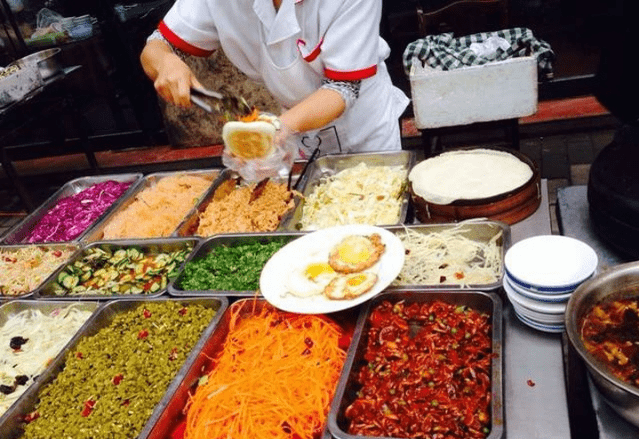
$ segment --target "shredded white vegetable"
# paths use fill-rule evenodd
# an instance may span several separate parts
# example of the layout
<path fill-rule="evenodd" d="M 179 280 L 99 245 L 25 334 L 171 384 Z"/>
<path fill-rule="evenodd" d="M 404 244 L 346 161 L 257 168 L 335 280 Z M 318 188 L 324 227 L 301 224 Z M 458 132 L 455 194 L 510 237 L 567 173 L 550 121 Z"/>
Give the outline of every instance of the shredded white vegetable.
<path fill-rule="evenodd" d="M 58 308 L 50 314 L 45 314 L 37 309 L 27 309 L 10 316 L 0 330 L 0 385 L 16 389 L 8 394 L 0 391 L 0 417 L 13 404 L 46 368 L 90 316 L 93 312 L 79 309 L 77 305 L 73 304 L 65 308 Z M 13 337 L 21 337 L 28 340 L 17 350 L 11 349 L 10 342 Z M 16 385 L 16 377 L 25 376 L 29 379 L 23 385 Z"/>
<path fill-rule="evenodd" d="M 68 260 L 73 253 L 74 248 L 55 248 L 34 246 L 16 248 L 7 248 L 0 251 L 0 295 L 7 295 L 11 296 L 29 293 L 38 287 L 55 269 Z"/>
<path fill-rule="evenodd" d="M 407 172 L 403 166 L 369 166 L 362 162 L 357 165 L 343 170 L 322 180 L 305 200 L 300 222 L 303 230 L 313 230 L 348 224 L 389 225 L 398 223 L 400 219 L 403 192 L 406 186 Z"/>
<path fill-rule="evenodd" d="M 482 285 L 497 282 L 502 271 L 501 247 L 498 242 L 502 235 L 501 230 L 487 242 L 475 241 L 464 236 L 465 230 L 464 226 L 458 226 L 438 232 L 423 233 L 405 227 L 404 231 L 397 234 L 405 247 L 405 263 L 398 277 L 394 280 L 393 285 L 458 285 L 465 288 L 471 285 Z"/>

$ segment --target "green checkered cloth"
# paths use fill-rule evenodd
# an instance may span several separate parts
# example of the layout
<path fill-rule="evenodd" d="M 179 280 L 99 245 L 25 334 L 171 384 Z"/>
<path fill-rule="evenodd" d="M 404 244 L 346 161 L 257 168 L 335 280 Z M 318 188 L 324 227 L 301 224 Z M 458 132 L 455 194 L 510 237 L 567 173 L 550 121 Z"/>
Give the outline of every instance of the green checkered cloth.
<path fill-rule="evenodd" d="M 452 33 L 426 36 L 409 44 L 403 54 L 403 63 L 406 74 L 409 74 L 412 64 L 417 60 L 426 66 L 439 70 L 450 70 L 462 67 L 480 65 L 492 62 L 506 60 L 512 58 L 526 56 L 535 56 L 538 63 L 538 74 L 539 80 L 551 79 L 553 75 L 553 62 L 555 55 L 549 44 L 534 37 L 532 31 L 526 28 L 514 28 L 493 32 L 480 33 L 454 38 Z M 501 37 L 511 45 L 507 49 L 499 48 L 490 56 L 479 56 L 469 48 L 472 43 L 481 43 L 493 36 Z"/>

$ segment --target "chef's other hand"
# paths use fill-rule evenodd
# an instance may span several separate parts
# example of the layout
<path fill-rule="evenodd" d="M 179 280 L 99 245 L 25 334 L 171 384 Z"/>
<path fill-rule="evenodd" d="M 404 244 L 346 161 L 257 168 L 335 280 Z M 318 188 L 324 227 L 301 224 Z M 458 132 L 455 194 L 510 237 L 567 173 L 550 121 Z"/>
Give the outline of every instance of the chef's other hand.
<path fill-rule="evenodd" d="M 222 161 L 225 166 L 239 173 L 244 180 L 252 182 L 263 180 L 265 178 L 279 177 L 283 178 L 288 176 L 298 152 L 296 133 L 285 125 L 280 122 L 273 140 L 275 146 L 273 153 L 266 157 L 254 159 L 243 159 L 232 154 L 225 148 L 222 155 Z"/>
<path fill-rule="evenodd" d="M 276 149 L 282 151 L 283 161 L 289 163 L 289 169 L 293 164 L 294 160 L 299 156 L 299 139 L 298 132 L 292 129 L 280 118 L 278 121 L 278 127 L 274 139 L 274 145 Z"/>
<path fill-rule="evenodd" d="M 191 106 L 190 97 L 190 90 L 192 86 L 201 86 L 192 71 L 187 64 L 174 53 L 169 53 L 164 56 L 164 59 L 159 68 L 157 77 L 154 82 L 154 87 L 161 98 L 168 102 L 176 105 L 180 107 L 187 108 Z"/>
<path fill-rule="evenodd" d="M 237 172 L 245 181 L 252 182 L 260 181 L 266 178 L 280 177 L 283 178 L 287 176 L 292 166 L 293 162 L 284 162 L 277 152 L 266 158 L 258 159 L 244 159 L 230 154 L 225 150 L 222 155 L 222 162 L 224 166 Z"/>

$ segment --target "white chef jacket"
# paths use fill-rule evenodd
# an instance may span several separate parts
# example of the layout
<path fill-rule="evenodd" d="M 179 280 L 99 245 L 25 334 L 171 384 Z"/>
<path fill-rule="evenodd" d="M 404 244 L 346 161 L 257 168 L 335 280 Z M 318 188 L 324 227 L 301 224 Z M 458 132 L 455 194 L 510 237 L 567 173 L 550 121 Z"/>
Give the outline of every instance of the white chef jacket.
<path fill-rule="evenodd" d="M 235 66 L 250 78 L 263 83 L 284 108 L 290 108 L 321 87 L 324 77 L 335 80 L 362 80 L 359 97 L 352 106 L 333 122 L 319 130 L 301 135 L 302 146 L 309 150 L 320 144 L 322 154 L 400 149 L 399 118 L 409 101 L 402 91 L 393 86 L 384 62 L 390 52 L 389 46 L 379 35 L 381 0 L 283 0 L 277 12 L 271 0 L 177 0 L 158 27 L 163 36 L 173 45 L 190 54 L 206 57 L 220 47 Z"/>

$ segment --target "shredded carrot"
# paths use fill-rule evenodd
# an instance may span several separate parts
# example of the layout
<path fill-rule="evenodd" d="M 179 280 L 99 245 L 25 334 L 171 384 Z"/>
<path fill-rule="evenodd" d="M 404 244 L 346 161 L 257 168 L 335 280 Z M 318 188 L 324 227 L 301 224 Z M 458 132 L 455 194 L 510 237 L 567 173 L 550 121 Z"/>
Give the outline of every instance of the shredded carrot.
<path fill-rule="evenodd" d="M 258 109 L 254 106 L 251 113 L 245 116 L 241 116 L 239 117 L 239 121 L 244 122 L 250 122 L 254 121 L 258 119 L 259 113 Z"/>
<path fill-rule="evenodd" d="M 237 302 L 230 307 L 230 329 L 224 344 L 205 383 L 199 386 L 187 404 L 185 439 L 244 438 L 299 438 L 308 439 L 321 436 L 330 404 L 346 355 L 338 345 L 344 330 L 334 322 L 322 316 L 293 314 L 279 311 L 267 304 L 259 310 L 253 301 L 254 313 L 247 315 L 252 309 L 243 308 Z"/>

